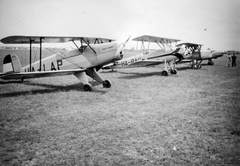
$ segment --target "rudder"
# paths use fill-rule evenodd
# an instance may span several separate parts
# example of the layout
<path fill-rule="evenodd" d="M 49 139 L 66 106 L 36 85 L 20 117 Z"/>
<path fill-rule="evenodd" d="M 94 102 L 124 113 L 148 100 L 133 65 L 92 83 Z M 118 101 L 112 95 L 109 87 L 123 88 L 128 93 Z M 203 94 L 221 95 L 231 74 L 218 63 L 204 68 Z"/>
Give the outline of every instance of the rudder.
<path fill-rule="evenodd" d="M 3 73 L 12 72 L 20 72 L 22 67 L 19 59 L 17 55 L 15 54 L 9 54 L 5 56 L 3 60 Z"/>

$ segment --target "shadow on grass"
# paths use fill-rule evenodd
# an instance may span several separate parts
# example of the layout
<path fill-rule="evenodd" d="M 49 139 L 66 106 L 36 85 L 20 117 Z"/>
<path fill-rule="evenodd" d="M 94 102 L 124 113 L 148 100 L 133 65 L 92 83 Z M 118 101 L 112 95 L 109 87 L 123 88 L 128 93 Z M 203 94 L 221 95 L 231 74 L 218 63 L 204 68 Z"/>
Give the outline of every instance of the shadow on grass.
<path fill-rule="evenodd" d="M 125 72 L 119 72 L 117 73 L 123 74 L 127 74 L 127 76 L 121 76 L 118 78 L 129 79 L 135 79 L 145 77 L 157 76 L 164 77 L 177 77 L 179 76 L 170 74 L 167 76 L 162 75 L 162 72 L 157 72 L 141 73 Z"/>
<path fill-rule="evenodd" d="M 16 92 L 13 92 L 0 94 L 0 98 L 13 97 L 19 96 L 22 95 L 27 95 L 32 94 L 30 95 L 41 94 L 53 93 L 60 92 L 68 92 L 74 90 L 72 91 L 77 91 L 84 92 L 83 89 L 83 84 L 80 83 L 74 84 L 67 86 L 56 85 L 46 84 L 39 83 L 27 82 L 21 82 L 21 84 L 29 85 L 34 86 L 41 86 L 47 89 L 32 90 Z M 99 93 L 104 94 L 108 91 L 100 90 L 92 89 L 94 90 L 90 93 Z M 94 87 L 100 84 L 101 83 L 95 82 L 91 82 L 91 86 L 92 85 L 94 89 Z M 10 82 L 13 83 L 20 83 L 18 82 Z"/>
<path fill-rule="evenodd" d="M 102 70 L 99 72 L 104 73 L 113 73 L 118 72 L 117 69 L 111 70 L 113 69 L 108 69 L 106 70 Z"/>
<path fill-rule="evenodd" d="M 24 82 L 20 80 L 4 80 L 0 79 L 0 84 L 5 84 L 18 83 L 23 83 L 27 81 L 24 81 Z"/>
<path fill-rule="evenodd" d="M 205 70 L 207 69 L 203 68 L 205 66 L 212 66 L 207 64 L 202 64 L 202 66 L 200 69 L 193 69 L 190 64 L 188 67 L 188 65 L 186 66 L 176 66 L 177 71 L 188 70 Z M 212 65 L 215 66 L 222 66 L 220 65 Z"/>

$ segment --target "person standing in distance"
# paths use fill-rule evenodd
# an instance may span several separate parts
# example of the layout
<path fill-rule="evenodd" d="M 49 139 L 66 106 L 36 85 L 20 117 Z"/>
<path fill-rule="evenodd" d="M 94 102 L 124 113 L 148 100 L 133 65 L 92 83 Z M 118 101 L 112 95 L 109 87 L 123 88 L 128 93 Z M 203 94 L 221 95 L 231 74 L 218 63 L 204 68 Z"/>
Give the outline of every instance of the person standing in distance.
<path fill-rule="evenodd" d="M 232 58 L 232 67 L 236 67 L 236 61 L 237 57 L 236 57 L 235 53 L 233 53 Z"/>

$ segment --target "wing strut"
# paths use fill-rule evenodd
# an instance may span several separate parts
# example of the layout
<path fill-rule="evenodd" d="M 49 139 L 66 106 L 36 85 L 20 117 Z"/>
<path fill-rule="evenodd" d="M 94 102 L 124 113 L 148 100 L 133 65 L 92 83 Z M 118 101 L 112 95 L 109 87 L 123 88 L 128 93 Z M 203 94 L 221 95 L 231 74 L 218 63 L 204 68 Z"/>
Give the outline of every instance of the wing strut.
<path fill-rule="evenodd" d="M 33 41 L 30 37 L 30 57 L 29 64 L 30 62 L 30 67 L 29 71 L 31 72 L 31 68 L 33 68 L 31 66 L 32 62 L 31 64 L 32 54 L 32 43 Z"/>
<path fill-rule="evenodd" d="M 32 45 L 34 41 L 33 39 L 29 38 L 30 49 L 29 54 L 30 55 L 29 60 L 29 66 L 30 68 L 29 70 L 31 73 L 32 69 Z M 42 41 L 43 37 L 39 37 L 40 41 L 39 43 L 40 45 L 40 56 L 39 63 L 40 61 L 39 65 L 39 69 L 37 70 L 41 71 L 42 61 Z"/>
<path fill-rule="evenodd" d="M 96 51 L 90 46 L 89 42 L 87 42 L 83 39 L 85 38 L 80 39 L 85 42 L 94 53 L 96 54 Z"/>
<path fill-rule="evenodd" d="M 40 60 L 39 71 L 43 70 L 41 69 L 42 63 L 42 37 L 40 37 Z"/>
<path fill-rule="evenodd" d="M 74 41 L 73 39 L 72 41 L 76 47 L 77 47 L 80 52 L 83 52 L 83 50 L 81 50 L 81 48 L 83 44 L 83 42 L 86 43 L 89 48 L 96 54 L 96 51 L 90 46 L 89 42 L 85 41 L 84 38 L 81 38 L 80 41 L 81 45 L 80 49 Z"/>
<path fill-rule="evenodd" d="M 82 53 L 82 51 L 77 45 L 74 41 L 73 39 L 72 41 L 79 51 Z M 81 42 L 81 47 L 82 45 L 82 40 Z"/>

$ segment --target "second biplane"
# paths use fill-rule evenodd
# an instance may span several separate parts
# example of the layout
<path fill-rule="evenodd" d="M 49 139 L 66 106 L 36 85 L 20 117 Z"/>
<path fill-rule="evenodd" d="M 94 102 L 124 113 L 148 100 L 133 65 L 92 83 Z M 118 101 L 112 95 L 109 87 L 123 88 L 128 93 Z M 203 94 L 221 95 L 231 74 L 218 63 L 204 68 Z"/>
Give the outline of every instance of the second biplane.
<path fill-rule="evenodd" d="M 102 68 L 105 69 L 120 69 L 127 68 L 144 67 L 153 66 L 161 64 L 165 64 L 163 72 L 162 70 L 162 75 L 167 76 L 168 76 L 169 73 L 173 74 L 177 74 L 177 71 L 175 67 L 175 61 L 183 59 L 183 56 L 184 50 L 180 48 L 174 48 L 173 43 L 176 45 L 179 40 L 178 39 L 174 39 L 159 37 L 146 35 L 142 35 L 144 36 L 137 37 L 132 40 L 134 41 L 141 42 L 141 47 L 143 50 L 143 52 L 137 55 L 122 59 L 115 62 L 107 65 Z M 149 49 L 150 43 L 156 43 L 160 48 L 159 50 L 151 52 L 150 51 Z M 146 50 L 145 47 L 144 42 L 148 42 L 148 47 Z M 166 49 L 169 48 L 169 50 Z"/>
<path fill-rule="evenodd" d="M 0 78 L 5 80 L 14 79 L 19 79 L 21 80 L 33 78 L 46 77 L 60 76 L 67 75 L 74 75 L 84 84 L 83 87 L 84 91 L 92 91 L 92 86 L 89 82 L 87 76 L 88 76 L 97 81 L 102 83 L 104 88 L 110 88 L 111 84 L 110 80 L 105 80 L 99 75 L 98 70 L 103 66 L 112 62 L 118 60 L 122 58 L 122 51 L 125 45 L 128 40 L 120 44 L 115 41 L 111 39 L 104 38 L 82 37 L 72 37 L 50 36 L 10 36 L 2 39 L 1 38 L 1 42 L 5 44 L 30 44 L 30 64 L 24 67 L 22 67 L 19 59 L 17 55 L 13 54 L 6 55 L 3 60 L 3 73 L 0 74 Z M 73 42 L 77 49 L 73 49 L 65 53 L 61 52 L 42 59 L 42 43 L 61 43 L 64 42 Z M 40 58 L 38 62 L 31 63 L 32 45 L 35 43 L 40 45 Z M 80 42 L 80 46 L 76 44 L 76 40 Z"/>

